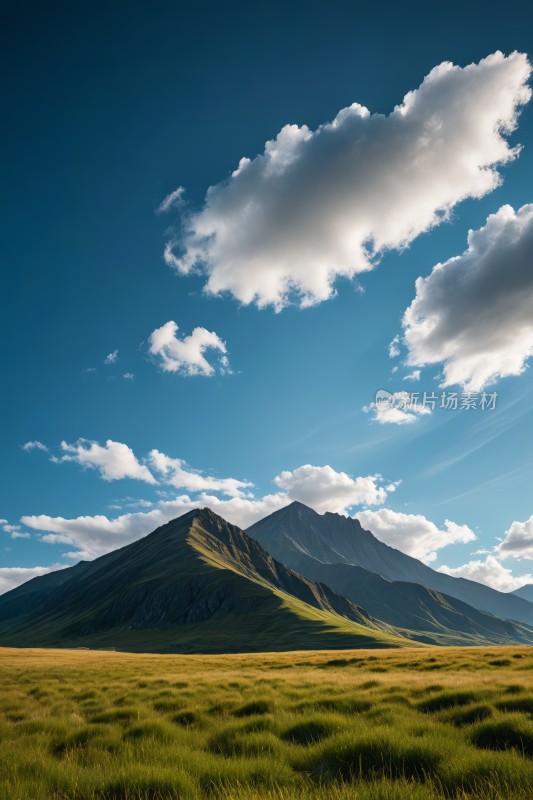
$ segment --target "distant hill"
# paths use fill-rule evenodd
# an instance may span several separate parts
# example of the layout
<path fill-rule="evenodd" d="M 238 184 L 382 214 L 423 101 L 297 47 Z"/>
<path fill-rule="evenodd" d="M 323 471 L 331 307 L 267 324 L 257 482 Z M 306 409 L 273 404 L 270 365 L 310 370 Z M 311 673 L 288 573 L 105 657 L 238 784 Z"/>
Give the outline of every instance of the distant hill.
<path fill-rule="evenodd" d="M 533 584 L 527 584 L 512 592 L 511 594 L 526 600 L 533 603 Z"/>
<path fill-rule="evenodd" d="M 533 625 L 533 603 L 521 596 L 499 592 L 479 583 L 437 572 L 421 562 L 381 542 L 370 532 L 363 529 L 358 520 L 329 512 L 322 515 L 301 503 L 295 502 L 252 525 L 247 532 L 258 541 L 277 559 L 302 573 L 324 581 L 351 599 L 364 598 L 365 608 L 383 619 L 404 621 L 403 627 L 414 625 L 418 615 L 422 615 L 424 626 L 432 618 L 436 623 L 429 630 L 436 631 L 441 624 L 478 635 L 483 627 L 492 628 L 492 634 L 507 636 L 510 631 L 472 613 L 476 608 L 500 618 Z M 364 591 L 361 571 L 349 571 L 354 565 L 385 579 L 386 584 L 367 577 Z M 431 598 L 415 589 L 411 584 L 417 584 L 433 592 Z M 449 596 L 445 600 L 446 610 L 434 592 Z M 452 598 L 470 606 L 470 611 L 453 603 Z M 456 613 L 468 616 L 469 622 L 453 618 Z M 417 625 L 418 630 L 429 629 Z M 402 582 L 401 586 L 390 583 Z M 381 592 L 383 603 L 379 603 Z"/>
<path fill-rule="evenodd" d="M 0 597 L 0 646 L 106 647 L 145 652 L 227 652 L 396 646 L 409 643 L 390 627 L 373 619 L 367 612 L 325 586 L 302 576 L 273 559 L 257 541 L 206 508 L 185 514 L 130 545 L 94 560 L 33 579 Z"/>

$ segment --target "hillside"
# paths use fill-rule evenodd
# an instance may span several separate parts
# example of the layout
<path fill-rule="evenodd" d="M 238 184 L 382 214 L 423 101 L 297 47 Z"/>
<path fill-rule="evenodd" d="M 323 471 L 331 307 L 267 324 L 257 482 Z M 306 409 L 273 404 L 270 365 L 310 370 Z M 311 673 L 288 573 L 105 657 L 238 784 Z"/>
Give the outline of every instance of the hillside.
<path fill-rule="evenodd" d="M 307 579 L 274 560 L 255 540 L 208 509 L 194 511 L 172 521 L 142 539 L 90 562 L 82 562 L 71 568 L 36 578 L 0 597 L 0 644 L 5 646 L 106 647 L 145 652 L 238 652 L 270 650 L 395 646 L 408 643 L 386 625 L 374 620 L 363 610 L 320 583 Z"/>
<path fill-rule="evenodd" d="M 459 629 L 478 635 L 483 627 L 494 630 L 495 624 L 473 612 L 478 609 L 496 617 L 518 621 L 533 626 L 533 604 L 522 597 L 497 591 L 479 583 L 437 572 L 416 559 L 379 541 L 372 533 L 363 529 L 358 520 L 328 512 L 322 515 L 301 503 L 295 502 L 252 525 L 247 532 L 258 541 L 277 559 L 311 578 L 322 580 L 354 601 L 359 603 L 363 597 L 366 609 L 396 625 L 403 619 L 402 627 L 411 627 L 423 608 L 424 624 L 433 619 L 437 603 L 440 608 L 437 618 L 437 624 L 454 622 L 448 611 L 469 616 L 470 621 L 461 622 Z M 374 574 L 372 580 L 366 575 L 364 586 L 361 581 L 362 572 L 349 570 L 353 565 Z M 513 631 L 496 624 L 496 635 L 505 637 Z M 412 585 L 417 584 L 431 591 L 433 596 L 424 595 Z M 445 595 L 446 617 L 442 617 L 443 602 L 434 594 Z M 470 611 L 456 604 L 455 599 L 470 607 Z M 420 628 L 420 630 L 438 630 L 435 626 Z M 385 580 L 381 583 L 376 579 L 380 575 Z M 454 624 L 457 630 L 457 617 Z"/>

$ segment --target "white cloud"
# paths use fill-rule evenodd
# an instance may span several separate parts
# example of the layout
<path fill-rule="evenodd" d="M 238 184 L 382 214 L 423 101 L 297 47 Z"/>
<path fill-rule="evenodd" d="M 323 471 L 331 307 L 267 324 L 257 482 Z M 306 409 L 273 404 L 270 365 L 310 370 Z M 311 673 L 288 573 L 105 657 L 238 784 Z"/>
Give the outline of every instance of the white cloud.
<path fill-rule="evenodd" d="M 404 380 L 420 381 L 421 370 L 419 369 L 415 369 L 410 373 L 404 376 L 403 379 Z"/>
<path fill-rule="evenodd" d="M 527 360 L 533 353 L 533 205 L 525 205 L 517 213 L 507 204 L 488 217 L 485 227 L 468 233 L 468 249 L 463 254 L 435 266 L 428 278 L 418 278 L 416 282 L 416 297 L 403 315 L 404 338 L 409 350 L 407 363 L 413 366 L 440 363 L 444 364 L 442 386 L 461 385 L 468 391 L 479 391 L 499 378 L 523 373 Z"/>
<path fill-rule="evenodd" d="M 203 474 L 199 471 L 190 469 L 184 460 L 172 458 L 154 448 L 149 455 L 149 461 L 152 469 L 162 475 L 165 482 L 172 486 L 194 492 L 209 491 L 219 492 L 231 497 L 244 497 L 247 493 L 243 491 L 252 487 L 252 483 L 231 478 L 216 478 Z"/>
<path fill-rule="evenodd" d="M 433 562 L 437 556 L 436 551 L 451 544 L 472 542 L 477 538 L 474 533 L 467 525 L 459 525 L 449 520 L 445 520 L 443 528 L 439 528 L 436 524 L 422 515 L 408 514 L 397 512 L 387 508 L 375 510 L 366 510 L 359 512 L 355 516 L 364 528 L 369 530 L 379 539 L 387 544 L 427 563 Z"/>
<path fill-rule="evenodd" d="M 48 447 L 40 441 L 36 440 L 31 440 L 20 446 L 24 451 L 28 452 L 36 449 L 48 452 Z"/>
<path fill-rule="evenodd" d="M 511 524 L 510 528 L 506 531 L 503 539 L 496 549 L 501 558 L 508 558 L 510 557 L 519 559 L 524 558 L 533 560 L 533 514 L 530 518 L 523 522 L 515 521 Z"/>
<path fill-rule="evenodd" d="M 15 567 L 0 567 L 0 594 L 4 593 L 29 580 L 35 577 L 50 573 L 66 567 L 68 565 L 61 565 L 58 564 L 50 566 L 38 566 L 29 568 Z"/>
<path fill-rule="evenodd" d="M 202 493 L 193 499 L 186 495 L 179 496 L 170 501 L 161 501 L 155 509 L 147 512 L 127 513 L 111 519 L 104 515 L 83 516 L 72 519 L 43 515 L 22 517 L 24 524 L 35 530 L 48 532 L 40 539 L 45 543 L 66 545 L 74 549 L 64 555 L 77 559 L 91 559 L 134 541 L 149 533 L 159 526 L 195 508 L 207 506 L 230 522 L 241 527 L 247 527 L 264 516 L 288 504 L 290 500 L 283 494 L 268 495 L 258 500 L 237 497 L 225 500 L 213 495 Z"/>
<path fill-rule="evenodd" d="M 26 539 L 31 537 L 30 533 L 21 531 L 21 526 L 19 525 L 7 524 L 7 520 L 0 520 L 0 524 L 2 524 L 3 531 L 9 534 L 11 539 L 15 540 L 18 539 Z"/>
<path fill-rule="evenodd" d="M 382 484 L 381 476 L 352 477 L 342 472 L 337 472 L 330 467 L 303 466 L 291 472 L 282 472 L 273 480 L 280 491 L 257 498 L 242 490 L 253 484 L 226 479 L 216 479 L 183 470 L 184 462 L 168 458 L 157 451 L 153 451 L 162 471 L 168 466 L 167 476 L 171 478 L 176 470 L 180 470 L 176 482 L 181 487 L 191 481 L 190 491 L 200 491 L 196 496 L 182 495 L 170 500 L 161 500 L 149 511 L 123 514 L 113 519 L 103 515 L 78 517 L 73 519 L 45 515 L 23 516 L 21 522 L 33 530 L 45 532 L 41 540 L 46 543 L 67 545 L 73 549 L 64 555 L 71 557 L 90 559 L 140 538 L 161 525 L 195 508 L 207 506 L 234 524 L 245 528 L 267 515 L 287 505 L 293 500 L 307 502 L 321 512 L 328 510 L 344 512 L 353 505 L 365 505 L 383 503 L 389 493 L 395 491 L 400 482 Z M 223 499 L 208 491 L 227 495 Z"/>
<path fill-rule="evenodd" d="M 387 489 L 381 485 L 381 475 L 374 475 L 363 477 L 353 477 L 344 472 L 339 472 L 328 466 L 318 467 L 307 464 L 292 471 L 282 471 L 274 480 L 275 485 L 282 490 L 293 500 L 298 500 L 312 507 L 320 513 L 327 511 L 344 513 L 351 507 L 355 505 L 375 505 L 383 503 L 387 496 Z M 393 484 L 389 484 L 389 490 L 393 490 L 397 487 Z"/>
<path fill-rule="evenodd" d="M 397 358 L 400 354 L 399 339 L 399 335 L 396 335 L 388 345 L 388 352 L 390 358 Z"/>
<path fill-rule="evenodd" d="M 520 150 L 509 146 L 506 137 L 516 126 L 518 109 L 531 98 L 526 84 L 531 70 L 526 56 L 515 52 L 507 57 L 498 52 L 462 69 L 446 61 L 433 69 L 418 89 L 409 92 L 389 116 L 373 114 L 357 103 L 341 110 L 334 120 L 313 131 L 306 126 L 285 125 L 274 140 L 267 142 L 263 153 L 252 159 L 243 158 L 229 178 L 209 189 L 202 209 L 183 218 L 184 235 L 167 243 L 164 260 L 184 275 L 198 268 L 208 274 L 205 291 L 214 295 L 227 291 L 244 304 L 255 302 L 260 307 L 271 305 L 279 310 L 294 298 L 306 307 L 331 297 L 335 280 L 372 269 L 380 253 L 390 249 L 403 248 L 421 234 L 448 217 L 453 206 L 469 197 L 480 198 L 502 182 L 497 167 L 515 159 Z"/>
<path fill-rule="evenodd" d="M 475 581 L 489 586 L 500 591 L 507 592 L 513 591 L 519 588 L 525 584 L 533 582 L 533 575 L 527 574 L 516 577 L 512 574 L 511 570 L 503 566 L 494 555 L 489 555 L 483 560 L 474 560 L 456 568 L 451 568 L 445 565 L 441 566 L 438 571 L 456 577 L 460 577 Z"/>
<path fill-rule="evenodd" d="M 161 327 L 153 331 L 149 338 L 150 344 L 149 353 L 157 358 L 162 369 L 168 372 L 176 372 L 186 376 L 199 375 L 210 376 L 216 373 L 216 368 L 204 357 L 204 352 L 209 349 L 217 351 L 223 355 L 219 358 L 219 371 L 224 372 L 230 371 L 225 342 L 217 334 L 202 327 L 196 327 L 191 334 L 180 339 L 177 335 L 178 325 L 173 321 L 169 321 Z"/>
<path fill-rule="evenodd" d="M 135 376 L 134 375 L 134 374 L 130 372 L 127 372 L 123 374 L 123 378 L 127 380 L 133 381 Z"/>
<path fill-rule="evenodd" d="M 60 462 L 73 461 L 85 467 L 98 469 L 103 479 L 109 481 L 129 478 L 143 481 L 152 484 L 157 482 L 146 466 L 139 463 L 132 450 L 125 444 L 107 439 L 104 448 L 96 442 L 80 439 L 75 444 L 61 443 L 61 447 L 64 453 L 62 457 L 53 459 Z"/>
<path fill-rule="evenodd" d="M 409 392 L 403 391 L 398 392 L 387 393 L 387 402 L 373 402 L 361 409 L 366 413 L 373 413 L 372 419 L 376 421 L 380 424 L 396 424 L 401 425 L 414 423 L 422 416 L 431 414 L 431 408 L 423 403 L 414 401 Z M 385 390 L 381 390 L 382 395 Z"/>
<path fill-rule="evenodd" d="M 159 206 L 155 212 L 159 214 L 168 212 L 172 208 L 181 206 L 183 202 L 184 187 L 179 186 L 167 195 L 164 199 Z"/>
<path fill-rule="evenodd" d="M 104 360 L 104 364 L 107 365 L 111 365 L 117 363 L 118 359 L 118 350 L 114 350 L 107 355 Z"/>

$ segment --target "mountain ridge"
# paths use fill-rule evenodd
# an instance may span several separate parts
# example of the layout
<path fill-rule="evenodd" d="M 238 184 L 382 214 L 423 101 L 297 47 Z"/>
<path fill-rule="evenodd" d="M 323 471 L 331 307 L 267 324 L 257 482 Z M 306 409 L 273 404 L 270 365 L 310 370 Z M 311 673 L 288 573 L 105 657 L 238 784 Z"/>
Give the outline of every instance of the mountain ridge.
<path fill-rule="evenodd" d="M 308 559 L 327 565 L 341 564 L 360 567 L 389 581 L 419 584 L 432 591 L 448 595 L 474 608 L 504 619 L 513 620 L 533 626 L 533 603 L 519 596 L 500 592 L 482 584 L 438 572 L 414 558 L 378 540 L 371 532 L 364 529 L 358 520 L 329 512 L 322 515 L 301 503 L 296 502 L 274 512 L 248 528 L 247 532 L 258 540 L 276 558 L 304 574 L 310 565 Z"/>
<path fill-rule="evenodd" d="M 16 646 L 117 646 L 122 649 L 162 652 L 231 652 L 264 649 L 299 649 L 397 646 L 408 643 L 389 626 L 373 619 L 363 610 L 322 584 L 311 581 L 275 560 L 259 543 L 209 509 L 196 509 L 156 529 L 145 537 L 92 561 L 36 578 L 0 597 L 0 644 Z"/>

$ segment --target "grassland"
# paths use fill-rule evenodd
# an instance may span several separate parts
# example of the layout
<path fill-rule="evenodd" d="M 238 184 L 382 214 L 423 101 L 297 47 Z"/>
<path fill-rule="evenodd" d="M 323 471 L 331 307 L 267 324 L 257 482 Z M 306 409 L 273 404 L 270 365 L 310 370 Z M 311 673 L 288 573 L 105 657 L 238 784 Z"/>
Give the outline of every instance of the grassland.
<path fill-rule="evenodd" d="M 490 648 L 420 648 L 373 651 L 305 652 L 210 656 L 145 655 L 71 650 L 0 650 L 0 795 L 3 800 L 141 800 L 197 799 L 272 800 L 435 800 L 439 798 L 468 798 L 486 800 L 530 800 L 533 796 L 533 647 Z"/>

